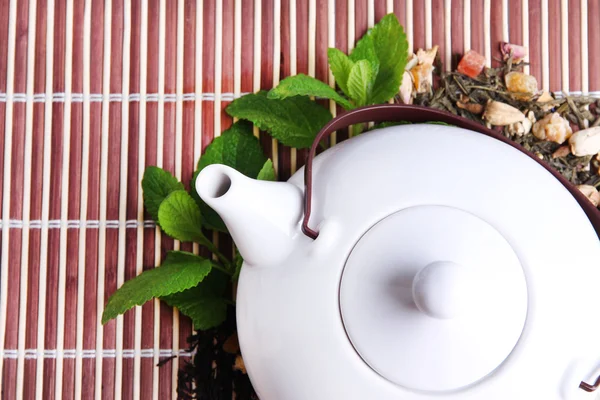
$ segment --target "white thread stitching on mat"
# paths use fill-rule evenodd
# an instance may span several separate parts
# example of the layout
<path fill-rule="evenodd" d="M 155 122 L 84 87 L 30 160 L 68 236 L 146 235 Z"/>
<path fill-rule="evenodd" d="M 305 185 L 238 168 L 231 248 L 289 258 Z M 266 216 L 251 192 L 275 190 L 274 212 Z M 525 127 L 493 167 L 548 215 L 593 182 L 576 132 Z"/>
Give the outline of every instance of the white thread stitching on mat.
<path fill-rule="evenodd" d="M 34 103 L 46 101 L 46 93 L 41 93 L 33 94 L 33 97 L 28 97 L 26 93 L 14 93 L 10 99 L 6 93 L 0 93 L 0 102 L 26 102 L 31 99 Z M 200 97 L 201 101 L 214 101 L 217 97 L 224 101 L 230 101 L 249 93 L 245 92 L 240 94 L 228 93 L 222 93 L 218 96 L 213 93 L 202 93 Z M 175 102 L 179 100 L 186 101 L 196 101 L 196 93 L 186 93 L 179 95 L 172 93 L 165 93 L 161 98 L 166 102 Z M 67 94 L 63 92 L 57 92 L 52 94 L 52 102 L 64 102 L 68 100 Z M 79 103 L 84 101 L 84 97 L 83 93 L 70 93 L 72 103 Z M 123 95 L 120 93 L 111 93 L 108 98 L 110 102 L 123 102 Z M 103 93 L 89 94 L 89 102 L 103 102 Z M 158 102 L 160 95 L 157 93 L 147 93 L 145 96 L 147 102 Z M 130 93 L 127 97 L 127 101 L 132 102 L 139 102 L 141 98 L 141 93 Z"/>
<path fill-rule="evenodd" d="M 45 359 L 52 359 L 59 358 L 58 352 L 54 349 L 47 349 L 43 351 L 43 353 L 38 352 L 37 349 L 24 349 L 24 359 L 37 359 L 40 355 Z M 124 358 L 133 358 L 137 355 L 143 358 L 150 358 L 154 357 L 154 352 L 152 348 L 147 349 L 143 349 L 137 352 L 133 349 L 124 349 L 121 355 Z M 19 351 L 15 349 L 7 349 L 5 350 L 0 350 L 0 353 L 4 359 L 18 359 Z M 61 352 L 62 356 L 61 358 L 72 359 L 76 357 L 77 353 L 75 349 L 66 349 Z M 102 352 L 102 358 L 117 358 L 116 349 L 104 349 Z M 96 358 L 96 352 L 93 348 L 88 350 L 83 350 L 81 353 L 82 358 Z M 174 354 L 172 349 L 160 349 L 159 353 L 159 357 L 170 357 Z M 193 356 L 193 352 L 189 352 L 184 350 L 179 350 L 177 355 L 180 357 L 189 357 Z"/>
<path fill-rule="evenodd" d="M 245 92 L 240 94 L 228 93 L 221 93 L 220 95 L 213 93 L 202 93 L 200 97 L 202 101 L 214 101 L 218 98 L 222 101 L 231 101 L 249 93 Z M 17 103 L 25 103 L 30 99 L 35 103 L 46 101 L 46 93 L 36 93 L 30 98 L 24 93 L 13 93 L 12 102 Z M 162 100 L 167 103 L 175 102 L 179 100 L 186 101 L 195 101 L 197 97 L 195 93 L 185 93 L 180 96 L 173 93 L 166 93 L 162 96 Z M 52 102 L 64 102 L 68 100 L 66 94 L 61 92 L 52 93 Z M 84 95 L 81 93 L 71 93 L 71 102 L 76 103 L 80 103 L 84 101 Z M 109 102 L 123 102 L 123 95 L 120 93 L 111 93 L 109 96 Z M 158 93 L 147 93 L 145 96 L 147 102 L 158 102 L 160 97 Z M 103 94 L 89 94 L 89 102 L 103 102 Z M 126 101 L 133 102 L 139 102 L 141 98 L 141 93 L 130 93 Z M 6 93 L 0 93 L 0 103 L 10 102 L 12 100 L 8 98 Z M 600 98 L 600 91 L 588 92 L 588 96 Z M 582 95 L 582 91 L 570 91 L 568 95 Z M 564 96 L 563 92 L 554 92 L 559 99 Z"/>
<path fill-rule="evenodd" d="M 8 226 L 11 229 L 20 229 L 24 228 L 35 229 L 41 229 L 42 227 L 52 229 L 58 229 L 65 223 L 67 228 L 80 229 L 80 228 L 97 229 L 101 226 L 105 226 L 110 229 L 117 229 L 123 225 L 127 228 L 136 228 L 141 225 L 145 228 L 154 228 L 156 224 L 151 220 L 140 221 L 134 220 L 121 221 L 117 220 L 109 220 L 105 221 L 93 220 L 87 220 L 83 221 L 77 220 L 50 220 L 44 223 L 40 220 L 33 220 L 27 221 L 14 219 L 10 219 Z M 0 230 L 5 226 L 4 221 L 0 220 Z"/>

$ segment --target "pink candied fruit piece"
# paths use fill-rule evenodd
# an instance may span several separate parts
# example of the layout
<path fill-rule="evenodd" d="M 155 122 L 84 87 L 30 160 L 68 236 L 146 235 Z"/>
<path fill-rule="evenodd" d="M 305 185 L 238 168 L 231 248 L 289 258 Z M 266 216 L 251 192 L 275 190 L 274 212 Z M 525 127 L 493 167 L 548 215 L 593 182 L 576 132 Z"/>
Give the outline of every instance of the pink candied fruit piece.
<path fill-rule="evenodd" d="M 458 65 L 457 70 L 460 73 L 473 78 L 477 77 L 482 71 L 485 65 L 486 60 L 484 56 L 481 55 L 473 50 L 470 50 L 466 53 L 465 53 Z"/>

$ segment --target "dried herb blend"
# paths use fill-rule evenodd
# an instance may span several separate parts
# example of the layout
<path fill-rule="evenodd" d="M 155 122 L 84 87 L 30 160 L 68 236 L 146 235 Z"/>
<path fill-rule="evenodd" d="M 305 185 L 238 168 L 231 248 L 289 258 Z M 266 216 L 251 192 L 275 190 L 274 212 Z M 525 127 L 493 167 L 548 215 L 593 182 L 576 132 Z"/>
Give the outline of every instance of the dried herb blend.
<path fill-rule="evenodd" d="M 508 89 L 506 77 L 516 74 L 521 74 L 526 64 L 522 62 L 516 63 L 510 55 L 499 68 L 486 68 L 478 75 L 471 77 L 456 71 L 438 74 L 436 87 L 421 93 L 414 93 L 412 103 L 444 110 L 452 113 L 502 131 L 506 137 L 510 138 L 548 163 L 575 185 L 583 185 L 600 186 L 599 161 L 594 155 L 578 156 L 571 153 L 568 142 L 560 144 L 550 140 L 540 140 L 531 131 L 534 123 L 555 112 L 567 121 L 572 131 L 600 126 L 600 100 L 583 96 L 556 97 L 546 92 L 539 93 L 515 92 Z M 485 113 L 491 102 L 495 102 L 512 106 L 531 120 L 528 133 L 510 121 L 510 115 L 498 115 L 499 119 L 508 118 L 508 125 L 494 125 L 486 121 Z M 394 101 L 403 103 L 400 93 Z"/>

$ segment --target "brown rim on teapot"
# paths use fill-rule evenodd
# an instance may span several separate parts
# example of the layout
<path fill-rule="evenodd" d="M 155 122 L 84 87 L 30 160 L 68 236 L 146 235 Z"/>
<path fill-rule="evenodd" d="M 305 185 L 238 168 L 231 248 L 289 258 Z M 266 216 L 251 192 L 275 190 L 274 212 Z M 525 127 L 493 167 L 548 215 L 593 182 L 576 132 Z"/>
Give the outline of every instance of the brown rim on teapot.
<path fill-rule="evenodd" d="M 315 138 L 306 158 L 304 177 L 305 186 L 304 207 L 304 215 L 302 225 L 302 230 L 305 235 L 313 239 L 317 238 L 318 232 L 308 226 L 312 209 L 312 172 L 313 162 L 319 142 L 329 136 L 332 132 L 355 124 L 371 122 L 379 123 L 384 122 L 399 122 L 404 121 L 412 123 L 437 122 L 443 122 L 458 127 L 481 133 L 503 142 L 520 151 L 542 166 L 564 185 L 577 201 L 587 216 L 600 238 L 600 211 L 572 184 L 557 171 L 552 168 L 547 162 L 541 160 L 518 144 L 505 137 L 498 132 L 477 123 L 441 110 L 412 105 L 387 104 L 362 107 L 349 111 L 335 118 L 322 128 Z"/>

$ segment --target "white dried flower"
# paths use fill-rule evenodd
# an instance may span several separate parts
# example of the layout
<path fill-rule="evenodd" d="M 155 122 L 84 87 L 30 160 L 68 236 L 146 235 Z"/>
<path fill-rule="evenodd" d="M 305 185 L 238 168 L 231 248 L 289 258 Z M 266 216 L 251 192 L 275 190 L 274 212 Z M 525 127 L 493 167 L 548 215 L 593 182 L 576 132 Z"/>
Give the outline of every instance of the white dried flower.
<path fill-rule="evenodd" d="M 516 136 L 520 137 L 524 135 L 525 133 L 523 122 L 518 122 L 508 125 L 507 129 L 508 133 L 512 136 Z M 525 121 L 529 121 L 526 119 L 522 120 Z"/>
<path fill-rule="evenodd" d="M 536 122 L 533 126 L 533 133 L 535 137 L 541 140 L 545 140 L 554 142 L 560 144 L 564 143 L 572 134 L 572 130 L 568 122 L 557 113 L 552 113 L 547 115 L 539 121 Z"/>
<path fill-rule="evenodd" d="M 545 91 L 538 97 L 537 102 L 543 103 L 551 101 L 555 100 L 554 99 L 550 94 L 548 91 Z"/>
<path fill-rule="evenodd" d="M 520 111 L 514 107 L 504 103 L 490 100 L 487 105 L 483 117 L 489 124 L 497 126 L 504 126 L 513 124 L 525 120 L 525 115 Z"/>
<path fill-rule="evenodd" d="M 411 73 L 407 71 L 404 71 L 402 82 L 399 89 L 399 93 L 401 101 L 405 104 L 413 104 L 413 98 L 412 94 L 414 90 L 414 86 Z"/>
<path fill-rule="evenodd" d="M 415 66 L 416 66 L 419 61 L 419 60 L 415 54 L 414 53 L 410 55 L 405 66 L 405 70 L 408 71 L 409 71 Z"/>
<path fill-rule="evenodd" d="M 594 127 L 581 130 L 572 135 L 569 141 L 572 153 L 576 156 L 580 156 L 594 155 L 600 153 L 600 127 Z"/>
<path fill-rule="evenodd" d="M 523 133 L 524 135 L 528 134 L 531 130 L 533 125 L 533 123 L 530 119 L 526 118 L 520 123 L 522 124 L 524 128 L 524 132 Z"/>
<path fill-rule="evenodd" d="M 577 187 L 581 193 L 582 192 L 597 208 L 600 203 L 600 194 L 597 189 L 593 186 L 589 185 L 578 185 Z"/>
<path fill-rule="evenodd" d="M 419 64 L 426 64 L 433 65 L 439 47 L 440 46 L 436 45 L 432 48 L 427 50 L 420 49 L 418 50 L 416 55 L 418 59 Z"/>

